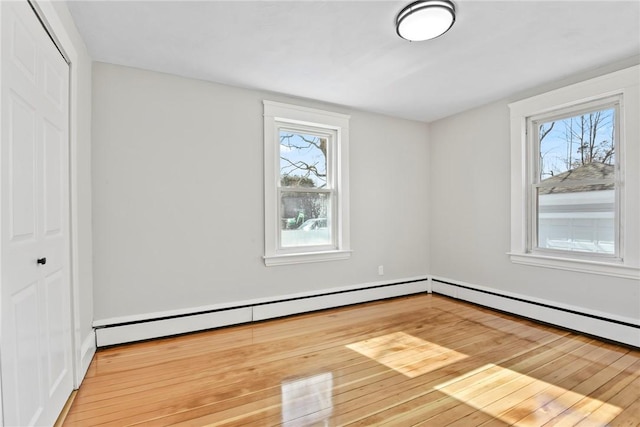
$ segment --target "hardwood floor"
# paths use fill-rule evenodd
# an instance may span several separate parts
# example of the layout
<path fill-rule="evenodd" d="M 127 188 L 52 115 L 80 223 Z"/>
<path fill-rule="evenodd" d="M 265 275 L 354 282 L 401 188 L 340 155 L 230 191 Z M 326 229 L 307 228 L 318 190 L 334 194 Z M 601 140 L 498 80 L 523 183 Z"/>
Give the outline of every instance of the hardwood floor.
<path fill-rule="evenodd" d="M 636 426 L 640 424 L 640 352 L 436 295 L 418 295 L 136 344 L 125 345 L 98 351 L 65 421 L 64 426 L 129 425 L 160 426 L 347 426 L 499 426 L 510 425 L 535 426 Z"/>

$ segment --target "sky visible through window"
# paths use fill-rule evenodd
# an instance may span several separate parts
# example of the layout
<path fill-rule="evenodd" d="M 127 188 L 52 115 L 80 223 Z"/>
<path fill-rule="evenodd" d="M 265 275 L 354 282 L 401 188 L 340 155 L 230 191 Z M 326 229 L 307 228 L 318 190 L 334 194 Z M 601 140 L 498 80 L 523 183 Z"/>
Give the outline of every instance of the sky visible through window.
<path fill-rule="evenodd" d="M 615 118 L 615 109 L 610 108 L 552 121 L 539 123 L 540 153 L 540 179 L 543 180 L 592 162 L 598 162 L 608 164 L 614 164 L 615 160 L 614 128 Z"/>
<path fill-rule="evenodd" d="M 324 188 L 327 183 L 327 164 L 326 160 L 327 138 L 294 131 L 280 130 L 280 173 L 282 186 L 300 186 L 320 188 Z"/>

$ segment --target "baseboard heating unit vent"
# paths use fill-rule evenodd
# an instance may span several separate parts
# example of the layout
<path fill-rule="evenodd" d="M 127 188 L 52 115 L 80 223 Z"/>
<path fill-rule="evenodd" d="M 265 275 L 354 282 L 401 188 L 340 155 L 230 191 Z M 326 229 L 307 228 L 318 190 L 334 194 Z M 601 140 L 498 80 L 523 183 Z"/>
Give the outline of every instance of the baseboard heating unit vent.
<path fill-rule="evenodd" d="M 596 312 L 590 312 L 582 308 L 562 305 L 555 302 L 529 298 L 525 296 L 503 293 L 495 290 L 441 278 L 432 277 L 431 282 L 431 288 L 433 293 L 441 294 L 487 307 L 580 332 L 635 347 L 640 347 L 640 320 L 624 318 Z"/>
<path fill-rule="evenodd" d="M 97 346 L 101 347 L 174 335 L 280 317 L 296 314 L 401 296 L 427 292 L 429 284 L 428 277 L 418 277 L 390 283 L 378 283 L 353 287 L 335 288 L 323 292 L 288 295 L 277 298 L 237 302 L 193 309 L 186 311 L 177 311 L 147 314 L 143 316 L 133 316 L 109 319 L 94 322 Z"/>

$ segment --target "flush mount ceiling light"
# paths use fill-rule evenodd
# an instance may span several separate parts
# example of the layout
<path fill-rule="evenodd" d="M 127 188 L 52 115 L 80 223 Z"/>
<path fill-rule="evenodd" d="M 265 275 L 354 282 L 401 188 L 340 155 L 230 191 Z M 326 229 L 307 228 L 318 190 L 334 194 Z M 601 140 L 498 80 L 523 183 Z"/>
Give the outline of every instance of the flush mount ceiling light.
<path fill-rule="evenodd" d="M 449 30 L 455 21 L 455 8 L 453 2 L 446 0 L 428 0 L 424 1 L 417 1 L 404 8 L 398 15 L 396 21 L 396 29 L 399 36 L 410 41 L 422 41 L 432 39 L 440 36 Z"/>

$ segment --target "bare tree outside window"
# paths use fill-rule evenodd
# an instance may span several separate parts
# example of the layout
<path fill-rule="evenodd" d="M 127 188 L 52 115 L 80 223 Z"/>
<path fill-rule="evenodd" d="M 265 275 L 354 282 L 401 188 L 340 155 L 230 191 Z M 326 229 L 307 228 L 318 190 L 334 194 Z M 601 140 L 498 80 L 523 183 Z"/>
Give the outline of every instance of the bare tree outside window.
<path fill-rule="evenodd" d="M 539 136 L 540 158 L 540 180 L 595 162 L 613 166 L 615 160 L 615 109 L 606 109 L 539 124 L 538 132 Z"/>
<path fill-rule="evenodd" d="M 313 187 L 321 188 L 326 186 L 327 172 L 327 138 L 310 135 L 280 131 L 280 162 L 281 180 L 285 180 L 286 186 L 295 186 L 298 179 L 302 186 L 308 186 L 309 182 L 313 183 Z"/>

